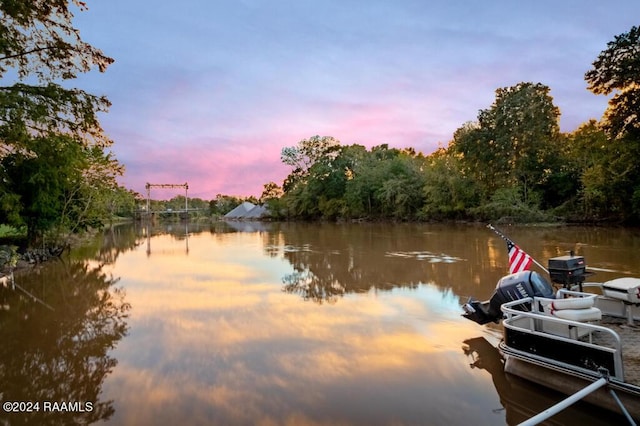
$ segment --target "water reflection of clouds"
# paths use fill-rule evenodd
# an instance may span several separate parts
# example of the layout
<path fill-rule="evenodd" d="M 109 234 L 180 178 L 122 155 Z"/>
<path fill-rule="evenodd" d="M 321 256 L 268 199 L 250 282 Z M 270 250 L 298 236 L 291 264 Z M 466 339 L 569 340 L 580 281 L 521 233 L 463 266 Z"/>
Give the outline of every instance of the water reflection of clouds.
<path fill-rule="evenodd" d="M 192 238 L 190 257 L 147 259 L 144 251 L 128 253 L 117 262 L 132 305 L 131 334 L 115 351 L 120 363 L 109 379 L 113 393 L 117 393 L 119 402 L 114 419 L 125 419 L 129 423 L 152 423 L 162 411 L 163 422 L 181 422 L 185 411 L 190 413 L 189 423 L 225 423 L 280 424 L 284 423 L 327 424 L 335 418 L 324 407 L 345 405 L 344 400 L 360 400 L 360 393 L 378 398 L 387 391 L 384 384 L 398 388 L 399 397 L 416 398 L 408 393 L 417 375 L 429 376 L 429 388 L 448 386 L 469 367 L 451 360 L 453 354 L 460 356 L 460 344 L 468 335 L 468 329 L 460 326 L 458 299 L 428 284 L 382 292 L 372 289 L 365 293 L 349 293 L 335 306 L 304 303 L 295 295 L 282 292 L 280 278 L 288 265 L 279 259 L 262 256 L 260 247 L 245 243 L 231 249 L 228 244 L 219 246 L 204 238 Z M 372 417 L 365 417 L 364 421 L 373 420 L 385 402 L 372 410 Z M 425 403 L 438 408 L 440 395 Z M 476 385 L 479 393 L 485 384 L 480 380 Z"/>

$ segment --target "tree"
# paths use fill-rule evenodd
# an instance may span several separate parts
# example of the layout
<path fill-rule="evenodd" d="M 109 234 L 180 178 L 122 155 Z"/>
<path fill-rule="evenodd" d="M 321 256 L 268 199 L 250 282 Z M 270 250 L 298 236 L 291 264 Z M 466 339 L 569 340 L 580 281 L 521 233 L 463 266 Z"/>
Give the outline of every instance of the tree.
<path fill-rule="evenodd" d="M 423 188 L 425 183 L 424 174 L 422 171 L 424 164 L 424 158 L 402 152 L 396 156 L 384 162 L 382 177 L 383 181 L 379 188 L 375 191 L 375 196 L 380 202 L 382 214 L 386 217 L 390 217 L 401 220 L 413 219 L 422 206 L 424 202 Z"/>
<path fill-rule="evenodd" d="M 496 142 L 491 135 L 491 128 L 485 124 L 484 128 L 479 122 L 467 122 L 454 132 L 453 139 L 449 147 L 449 155 L 458 157 L 460 170 L 463 175 L 468 176 L 476 182 L 482 192 L 481 196 L 486 199 L 501 186 L 505 186 L 509 176 L 509 168 L 504 155 L 496 155 L 495 151 L 501 151 L 505 149 L 495 146 Z"/>
<path fill-rule="evenodd" d="M 70 3 L 82 11 L 86 10 L 86 4 L 78 0 L 34 0 L 29 2 L 5 1 L 0 4 L 0 78 L 4 79 L 7 71 L 13 67 L 21 80 L 34 75 L 41 84 L 36 86 L 19 83 L 0 87 L 0 139 L 1 155 L 12 148 L 26 148 L 22 144 L 32 136 L 41 136 L 54 132 L 65 132 L 87 141 L 91 140 L 100 146 L 110 146 L 110 140 L 105 137 L 95 114 L 109 107 L 109 101 L 104 97 L 97 97 L 76 89 L 66 89 L 54 82 L 60 79 L 65 80 L 74 79 L 79 73 L 88 72 L 94 66 L 104 72 L 113 59 L 104 55 L 101 51 L 82 41 L 79 32 L 72 24 L 73 13 Z"/>
<path fill-rule="evenodd" d="M 612 203 L 607 206 L 609 213 L 623 220 L 640 221 L 640 168 L 637 160 L 640 153 L 640 27 L 634 25 L 630 30 L 615 37 L 600 54 L 589 71 L 585 75 L 589 90 L 595 94 L 614 95 L 610 100 L 601 124 L 610 140 L 606 147 L 602 162 L 586 172 L 583 178 L 585 189 L 585 196 L 590 195 L 591 205 L 597 206 L 603 203 Z"/>
<path fill-rule="evenodd" d="M 114 194 L 117 187 L 115 177 L 122 173 L 122 168 L 111 154 L 104 152 L 113 142 L 105 135 L 97 117 L 98 113 L 106 111 L 110 105 L 106 97 L 89 94 L 81 90 L 63 87 L 60 83 L 96 67 L 102 72 L 113 60 L 82 40 L 78 31 L 72 23 L 74 9 L 83 11 L 87 8 L 84 2 L 77 0 L 35 0 L 29 1 L 5 1 L 0 4 L 0 78 L 4 83 L 8 69 L 14 69 L 19 81 L 0 87 L 0 188 L 4 193 L 0 201 L 0 218 L 14 222 L 24 221 L 29 227 L 29 235 L 33 238 L 53 226 L 64 227 L 73 230 L 97 224 L 108 214 L 109 194 Z M 39 84 L 35 85 L 25 83 L 28 77 L 35 77 Z M 10 207 L 10 202 L 18 204 Z"/>
<path fill-rule="evenodd" d="M 120 186 L 116 187 L 106 201 L 106 207 L 110 217 L 135 217 L 136 205 L 137 198 L 141 196 L 134 191 L 126 189 Z M 208 203 L 206 203 L 205 208 L 208 207 Z"/>
<path fill-rule="evenodd" d="M 606 150 L 608 143 L 607 136 L 599 124 L 593 119 L 581 125 L 573 132 L 564 135 L 563 151 L 562 160 L 564 164 L 567 181 L 565 185 L 572 194 L 566 193 L 564 197 L 566 208 L 570 209 L 564 215 L 573 220 L 593 220 L 606 211 L 606 203 L 602 188 L 598 188 L 593 179 L 589 177 L 602 172 L 601 166 L 606 156 Z"/>
<path fill-rule="evenodd" d="M 607 44 L 607 49 L 603 50 L 593 64 L 593 68 L 584 75 L 588 85 L 588 89 L 594 93 L 608 95 L 617 92 L 610 100 L 604 116 L 604 127 L 612 138 L 619 138 L 629 133 L 636 138 L 640 137 L 640 27 L 634 25 L 628 32 L 615 36 L 614 40 Z"/>
<path fill-rule="evenodd" d="M 282 187 L 284 194 L 284 207 L 279 203 L 277 207 L 281 210 L 286 210 L 296 216 L 307 218 L 316 218 L 322 215 L 320 205 L 325 203 L 327 198 L 325 193 L 326 185 L 325 180 L 334 176 L 335 166 L 332 162 L 338 157 L 341 147 L 339 141 L 330 136 L 315 136 L 297 142 L 296 146 L 282 148 L 281 160 L 286 164 L 294 168 L 285 180 Z M 321 196 L 325 196 L 325 200 L 320 200 Z"/>
<path fill-rule="evenodd" d="M 283 148 L 281 156 L 282 161 L 286 164 L 292 166 L 305 172 L 314 164 L 319 160 L 330 155 L 337 152 L 341 142 L 330 136 L 325 136 L 321 137 L 317 135 L 308 139 L 304 139 L 298 142 L 297 146 Z"/>
<path fill-rule="evenodd" d="M 34 240 L 48 230 L 56 229 L 55 241 L 66 231 L 72 232 L 90 227 L 99 227 L 103 219 L 108 216 L 110 199 L 113 191 L 117 190 L 116 175 L 119 167 L 110 156 L 97 147 L 84 147 L 70 141 L 67 135 L 57 135 L 32 140 L 30 145 L 33 155 L 25 156 L 18 152 L 7 155 L 0 161 L 0 165 L 5 172 L 4 180 L 11 193 L 18 197 L 20 208 L 18 216 L 4 215 L 0 219 L 17 226 L 26 225 L 30 242 Z"/>
<path fill-rule="evenodd" d="M 477 124 L 466 125 L 457 131 L 454 137 L 454 149 L 463 156 L 465 167 L 490 189 L 489 195 L 498 188 L 519 186 L 523 188 L 524 202 L 528 199 L 532 190 L 539 189 L 545 182 L 551 172 L 548 167 L 550 160 L 557 156 L 557 144 L 559 133 L 559 110 L 554 104 L 548 87 L 540 83 L 531 83 L 527 82 L 496 90 L 496 99 L 491 108 L 479 111 Z"/>
<path fill-rule="evenodd" d="M 283 148 L 281 154 L 281 159 L 283 163 L 293 167 L 292 171 L 285 180 L 283 187 L 285 193 L 294 188 L 296 184 L 304 180 L 308 176 L 309 170 L 316 162 L 323 158 L 328 159 L 335 158 L 341 143 L 331 136 L 325 136 L 321 137 L 317 135 L 308 139 L 304 139 L 298 142 L 296 146 Z"/>
<path fill-rule="evenodd" d="M 579 197 L 579 206 L 575 215 L 580 215 L 577 219 L 596 220 L 629 220 L 640 216 L 640 207 L 637 190 L 640 179 L 638 175 L 637 159 L 640 155 L 639 146 L 625 138 L 613 141 L 609 140 L 606 133 L 594 119 L 581 126 L 575 131 L 567 136 L 567 161 L 572 161 L 568 168 L 575 170 L 574 174 L 578 176 L 579 188 L 576 192 Z"/>
<path fill-rule="evenodd" d="M 4 74 L 9 67 L 16 69 L 20 77 L 34 74 L 42 80 L 61 78 L 66 79 L 75 78 L 79 72 L 88 72 L 95 64 L 102 72 L 114 60 L 106 56 L 99 50 L 81 40 L 79 32 L 72 24 L 73 12 L 70 3 L 82 11 L 87 9 L 86 3 L 79 0 L 43 0 L 13 1 L 3 1 L 0 6 L 2 17 L 0 21 L 0 32 L 3 41 L 0 45 L 0 75 Z"/>
<path fill-rule="evenodd" d="M 349 172 L 349 178 L 346 183 L 345 193 L 346 209 L 350 216 L 359 218 L 381 216 L 383 211 L 381 202 L 382 198 L 378 192 L 384 182 L 386 174 L 384 166 L 386 162 L 395 158 L 401 153 L 398 149 L 389 149 L 387 144 L 372 147 L 368 152 L 363 146 L 353 145 L 351 149 L 354 160 Z"/>
<path fill-rule="evenodd" d="M 281 187 L 274 182 L 270 182 L 264 185 L 264 188 L 259 200 L 260 203 L 266 206 L 269 217 L 276 220 L 285 218 L 287 214 L 286 204 L 283 198 L 284 193 Z"/>
<path fill-rule="evenodd" d="M 279 199 L 283 194 L 282 188 L 272 181 L 264 185 L 264 189 L 260 197 L 260 202 L 265 203 L 270 200 L 275 199 Z"/>
<path fill-rule="evenodd" d="M 457 219 L 465 217 L 469 209 L 477 207 L 480 197 L 477 183 L 462 172 L 460 155 L 454 153 L 452 149 L 440 148 L 427 157 L 428 164 L 425 168 L 424 201 L 424 205 L 421 212 L 421 216 L 427 219 Z"/>

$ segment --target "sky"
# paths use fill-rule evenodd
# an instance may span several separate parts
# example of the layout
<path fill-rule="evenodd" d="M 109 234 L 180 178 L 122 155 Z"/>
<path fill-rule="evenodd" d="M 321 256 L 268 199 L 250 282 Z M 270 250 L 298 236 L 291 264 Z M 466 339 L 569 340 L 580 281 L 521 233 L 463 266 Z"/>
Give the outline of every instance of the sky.
<path fill-rule="evenodd" d="M 344 145 L 358 143 L 368 148 L 385 143 L 397 148 L 412 147 L 426 155 L 451 141 L 454 131 L 469 121 L 476 121 L 479 110 L 489 108 L 495 99 L 495 90 L 522 82 L 547 84 L 561 113 L 560 129 L 569 133 L 588 120 L 600 118 L 607 106 L 607 97 L 590 93 L 583 78 L 607 43 L 639 23 L 640 2 L 633 0 L 606 2 L 599 0 L 500 0 L 479 2 L 448 0 L 182 0 L 86 0 L 90 10 L 76 13 L 74 23 L 82 38 L 116 60 L 104 73 L 94 70 L 72 82 L 74 86 L 109 98 L 113 107 L 99 118 L 108 136 L 114 140 L 113 153 L 126 169 L 121 184 L 146 196 L 145 184 L 189 184 L 189 196 L 210 200 L 218 194 L 259 197 L 267 182 L 281 184 L 291 169 L 280 160 L 281 150 L 315 135 L 334 137 Z M 153 190 L 151 198 L 166 199 L 183 194 L 182 189 Z"/>

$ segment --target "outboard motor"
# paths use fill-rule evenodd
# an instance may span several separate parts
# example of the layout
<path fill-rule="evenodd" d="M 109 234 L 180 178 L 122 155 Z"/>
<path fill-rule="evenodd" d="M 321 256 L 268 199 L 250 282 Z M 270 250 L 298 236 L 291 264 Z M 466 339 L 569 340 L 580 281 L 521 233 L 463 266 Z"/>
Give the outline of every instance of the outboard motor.
<path fill-rule="evenodd" d="M 505 276 L 498 281 L 495 291 L 490 300 L 482 302 L 476 300 L 472 298 L 463 306 L 464 313 L 464 317 L 477 323 L 483 325 L 490 322 L 498 322 L 503 316 L 501 309 L 502 304 L 516 300 L 523 299 L 529 297 L 535 297 L 554 298 L 554 289 L 543 276 L 534 271 L 523 271 Z"/>
<path fill-rule="evenodd" d="M 552 258 L 548 259 L 548 268 L 551 280 L 555 283 L 561 284 L 566 288 L 571 288 L 571 286 L 576 284 L 579 286 L 579 290 L 582 291 L 582 286 L 585 278 L 593 274 L 593 273 L 586 271 L 586 264 L 583 256 L 575 256 L 572 250 L 569 255 Z"/>

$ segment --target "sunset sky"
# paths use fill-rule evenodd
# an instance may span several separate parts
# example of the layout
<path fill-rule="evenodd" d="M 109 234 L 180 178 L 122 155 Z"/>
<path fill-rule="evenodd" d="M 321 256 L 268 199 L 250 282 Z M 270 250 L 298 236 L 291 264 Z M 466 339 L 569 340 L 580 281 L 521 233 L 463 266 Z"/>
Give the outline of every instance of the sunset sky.
<path fill-rule="evenodd" d="M 584 74 L 613 37 L 640 23 L 640 3 L 636 0 L 605 2 L 601 0 L 565 1 L 496 1 L 348 0 L 332 1 L 280 0 L 186 0 L 179 2 L 160 0 L 88 0 L 89 11 L 77 13 L 75 23 L 83 38 L 116 60 L 103 75 L 96 70 L 74 81 L 73 85 L 99 95 L 106 95 L 114 105 L 100 120 L 114 142 L 113 152 L 127 170 L 121 184 L 143 194 L 145 183 L 189 183 L 189 195 L 209 200 L 220 194 L 259 197 L 266 182 L 281 183 L 290 170 L 280 162 L 281 149 L 315 135 L 336 137 L 344 145 L 358 143 L 369 147 L 385 143 L 395 148 L 412 147 L 428 155 L 440 145 L 446 146 L 457 128 L 477 118 L 478 110 L 488 108 L 494 100 L 496 89 L 527 81 L 546 84 L 561 112 L 561 131 L 569 132 L 590 118 L 600 119 L 608 98 L 587 92 Z M 154 193 L 154 198 L 168 198 L 182 194 L 181 190 Z"/>

